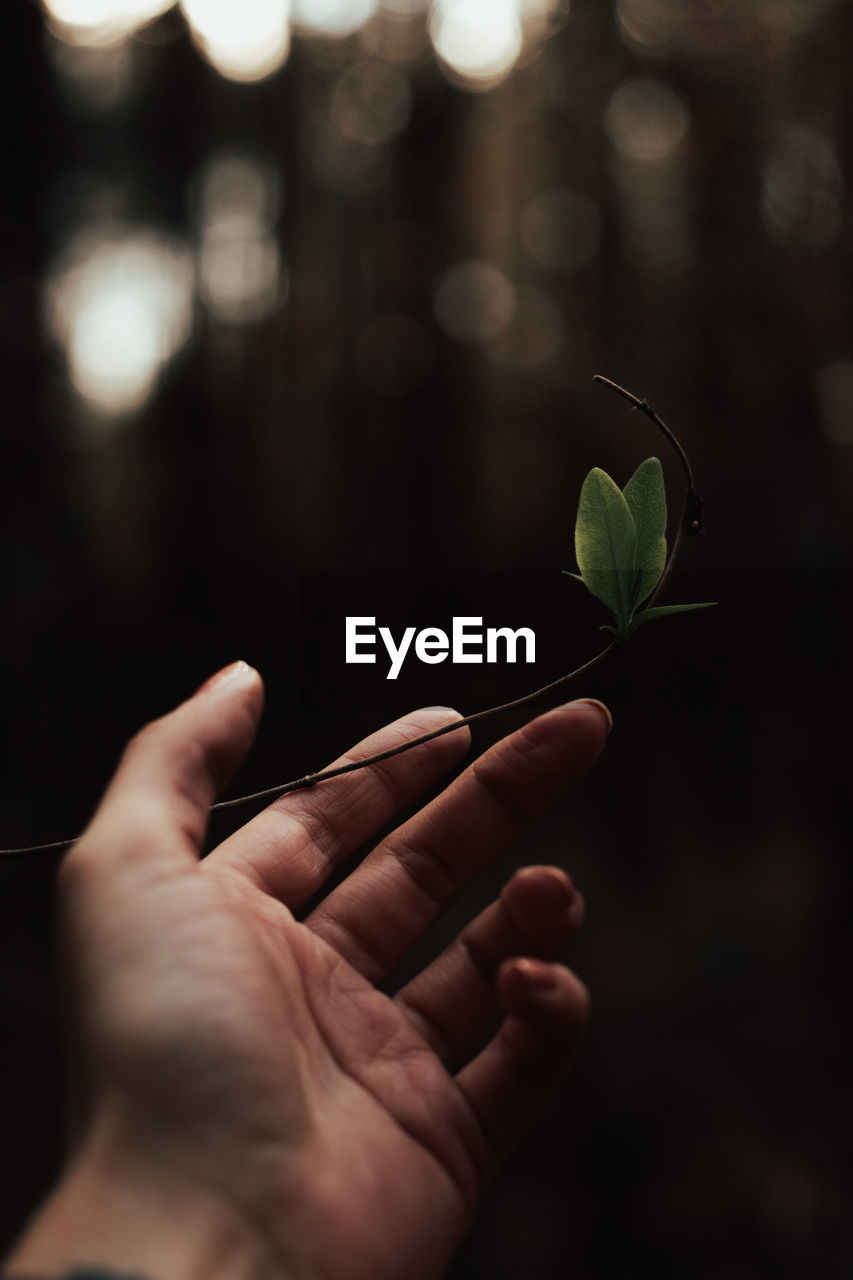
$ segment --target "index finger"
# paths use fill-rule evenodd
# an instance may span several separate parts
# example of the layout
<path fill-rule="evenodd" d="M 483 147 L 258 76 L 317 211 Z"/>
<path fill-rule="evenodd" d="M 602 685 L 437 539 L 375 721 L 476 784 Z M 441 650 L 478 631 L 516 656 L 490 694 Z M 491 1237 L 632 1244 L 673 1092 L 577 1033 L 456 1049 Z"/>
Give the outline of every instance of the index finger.
<path fill-rule="evenodd" d="M 263 703 L 263 685 L 258 672 L 244 662 L 233 663 L 209 679 L 193 696 L 172 711 L 142 728 L 130 742 L 87 830 L 63 862 L 65 868 L 106 860 L 114 868 L 120 861 L 176 868 L 197 862 L 211 803 L 247 752 L 255 734 Z"/>
<path fill-rule="evenodd" d="M 337 865 L 411 805 L 458 762 L 470 745 L 470 729 L 465 727 L 365 768 L 280 797 L 207 856 L 205 864 L 210 871 L 234 871 L 296 911 L 316 894 Z M 434 729 L 462 718 L 458 712 L 442 706 L 417 710 L 380 729 L 332 763 L 332 767 L 362 759 L 400 745 Z"/>

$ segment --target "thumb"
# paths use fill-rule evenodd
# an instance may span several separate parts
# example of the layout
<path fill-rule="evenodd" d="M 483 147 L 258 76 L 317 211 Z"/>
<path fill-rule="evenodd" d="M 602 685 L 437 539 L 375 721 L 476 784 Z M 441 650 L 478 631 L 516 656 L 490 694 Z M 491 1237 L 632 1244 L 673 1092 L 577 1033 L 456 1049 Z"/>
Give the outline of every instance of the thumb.
<path fill-rule="evenodd" d="M 149 867 L 159 862 L 165 866 L 197 859 L 205 833 L 211 804 L 248 751 L 254 738 L 263 705 L 263 685 L 258 672 L 243 662 L 233 663 L 209 679 L 192 697 L 171 712 L 145 726 L 128 744 L 115 774 L 89 826 L 70 857 L 77 862 L 84 850 L 92 861 L 142 858 Z"/>

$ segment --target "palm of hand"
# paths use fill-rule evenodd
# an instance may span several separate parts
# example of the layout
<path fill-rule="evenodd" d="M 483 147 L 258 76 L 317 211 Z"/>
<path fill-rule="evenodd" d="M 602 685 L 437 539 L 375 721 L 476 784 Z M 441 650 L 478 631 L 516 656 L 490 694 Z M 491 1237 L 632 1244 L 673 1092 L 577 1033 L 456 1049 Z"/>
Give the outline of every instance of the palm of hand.
<path fill-rule="evenodd" d="M 170 881 L 160 881 L 133 897 L 132 908 L 121 916 L 118 936 L 134 955 L 153 957 L 149 964 L 126 963 L 112 945 L 103 967 L 113 976 L 108 990 L 79 993 L 78 1004 L 88 1011 L 84 1036 L 124 1101 L 108 1122 L 123 1142 L 137 1142 L 140 1128 L 152 1155 L 200 1182 L 216 1178 L 218 1192 L 239 1203 L 256 1223 L 263 1204 L 264 1228 L 292 1257 L 291 1222 L 300 1221 L 305 1274 L 327 1274 L 314 1250 L 345 1260 L 342 1276 L 398 1276 L 404 1260 L 395 1250 L 416 1241 L 425 1276 L 435 1274 L 468 1223 L 480 1177 L 475 1161 L 485 1159 L 474 1116 L 447 1069 L 395 1001 L 380 992 L 310 928 L 258 888 L 237 884 L 202 864 Z M 152 1008 L 146 994 L 153 989 L 169 993 Z"/>
<path fill-rule="evenodd" d="M 71 859 L 65 894 L 71 953 L 80 954 L 86 937 L 91 963 L 77 966 L 81 1069 L 93 1093 L 121 1099 L 122 1125 L 131 1115 L 134 1140 L 216 1187 L 266 1232 L 299 1273 L 349 1279 L 439 1275 L 469 1219 L 481 1186 L 569 1066 L 583 1019 L 586 995 L 566 969 L 510 957 L 552 957 L 580 923 L 580 902 L 564 876 L 551 867 L 522 871 L 449 949 L 391 1000 L 375 987 L 452 897 L 598 753 L 604 739 L 598 712 L 577 704 L 550 714 L 492 749 L 434 801 L 386 840 L 301 923 L 293 915 L 315 896 L 333 867 L 447 769 L 464 745 L 460 733 L 396 758 L 381 775 L 372 769 L 270 807 L 198 865 L 194 851 L 169 849 L 145 861 L 128 858 L 112 873 L 113 911 L 104 926 L 98 827 L 109 831 L 124 773 L 141 770 L 152 743 L 130 753 L 93 825 L 90 854 Z M 428 718 L 391 727 L 359 748 L 362 755 L 432 727 Z M 199 833 L 186 816 L 172 825 L 172 844 L 197 845 Z"/>
<path fill-rule="evenodd" d="M 301 1097 L 301 1129 L 295 1158 L 292 1132 L 284 1136 L 280 1199 L 301 1222 L 300 1243 L 307 1251 L 306 1274 L 326 1274 L 328 1256 L 343 1260 L 340 1274 L 352 1279 L 419 1274 L 410 1260 L 417 1257 L 424 1276 L 437 1275 L 469 1222 L 487 1161 L 475 1114 L 444 1064 L 395 1001 L 376 989 L 326 942 L 282 908 L 280 927 L 274 928 L 269 943 L 278 950 L 269 995 L 278 1015 L 277 1035 L 290 1055 L 296 1046 L 295 1079 L 271 1081 L 269 1103 L 274 1110 L 286 1100 L 291 1125 L 293 1096 Z M 260 1007 L 257 1011 L 268 1032 L 277 1024 Z M 259 904 L 267 927 L 268 904 Z"/>

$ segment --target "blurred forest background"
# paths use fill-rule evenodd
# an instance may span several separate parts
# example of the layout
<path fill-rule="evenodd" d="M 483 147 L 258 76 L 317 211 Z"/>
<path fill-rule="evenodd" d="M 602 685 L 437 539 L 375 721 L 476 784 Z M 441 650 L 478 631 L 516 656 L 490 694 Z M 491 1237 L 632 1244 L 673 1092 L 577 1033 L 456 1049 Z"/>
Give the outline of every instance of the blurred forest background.
<path fill-rule="evenodd" d="M 649 627 L 576 690 L 608 701 L 617 723 L 604 758 L 555 812 L 478 885 L 430 942 L 434 946 L 523 860 L 565 864 L 588 899 L 587 933 L 571 959 L 594 993 L 594 1020 L 575 1076 L 495 1184 L 451 1275 L 509 1280 L 719 1280 L 853 1275 L 848 1145 L 851 980 L 848 617 L 853 489 L 853 4 L 845 0 L 238 0 L 7 0 L 0 13 L 4 133 L 0 218 L 2 745 L 0 846 L 32 844 L 78 833 L 129 734 L 236 656 L 257 664 L 268 682 L 268 709 L 257 748 L 230 793 L 273 785 L 331 758 L 389 716 L 389 706 L 309 707 L 300 702 L 299 647 L 312 628 L 297 606 L 304 573 L 529 571 L 554 584 L 545 682 L 594 653 L 600 614 L 567 579 L 578 490 L 589 466 L 604 466 L 621 484 L 646 455 L 659 453 L 678 509 L 679 468 L 646 420 L 591 381 L 601 371 L 645 397 L 682 435 L 707 504 L 708 537 L 689 540 L 667 600 L 718 599 L 719 608 Z M 51 1180 L 59 1160 L 61 1064 L 55 1023 L 50 924 L 54 856 L 0 860 L 4 1240 Z M 529 675 L 461 668 L 438 698 L 470 711 L 533 687 Z M 476 736 L 478 749 L 517 720 Z M 411 707 L 402 680 L 395 715 Z"/>

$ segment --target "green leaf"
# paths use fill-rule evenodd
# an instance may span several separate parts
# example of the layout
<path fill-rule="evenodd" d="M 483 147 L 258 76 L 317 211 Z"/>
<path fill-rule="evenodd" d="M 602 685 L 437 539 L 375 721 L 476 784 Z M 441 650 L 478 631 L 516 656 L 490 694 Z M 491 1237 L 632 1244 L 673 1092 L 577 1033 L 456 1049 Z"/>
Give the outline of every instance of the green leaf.
<path fill-rule="evenodd" d="M 644 622 L 669 615 L 682 613 L 715 606 L 717 601 L 676 605 L 654 606 L 641 611 L 634 616 L 630 630 L 632 634 Z"/>
<path fill-rule="evenodd" d="M 627 625 L 631 610 L 630 601 L 636 581 L 635 567 L 637 534 L 634 518 L 622 493 L 607 473 L 595 467 L 587 476 L 582 487 L 575 530 L 575 549 L 583 581 L 592 594 L 605 603 L 614 613 L 621 630 Z"/>
<path fill-rule="evenodd" d="M 645 460 L 637 469 L 622 491 L 635 522 L 637 533 L 637 540 L 635 565 L 638 575 L 630 604 L 633 609 L 650 595 L 662 576 L 666 561 L 666 502 L 662 468 L 656 456 Z"/>

